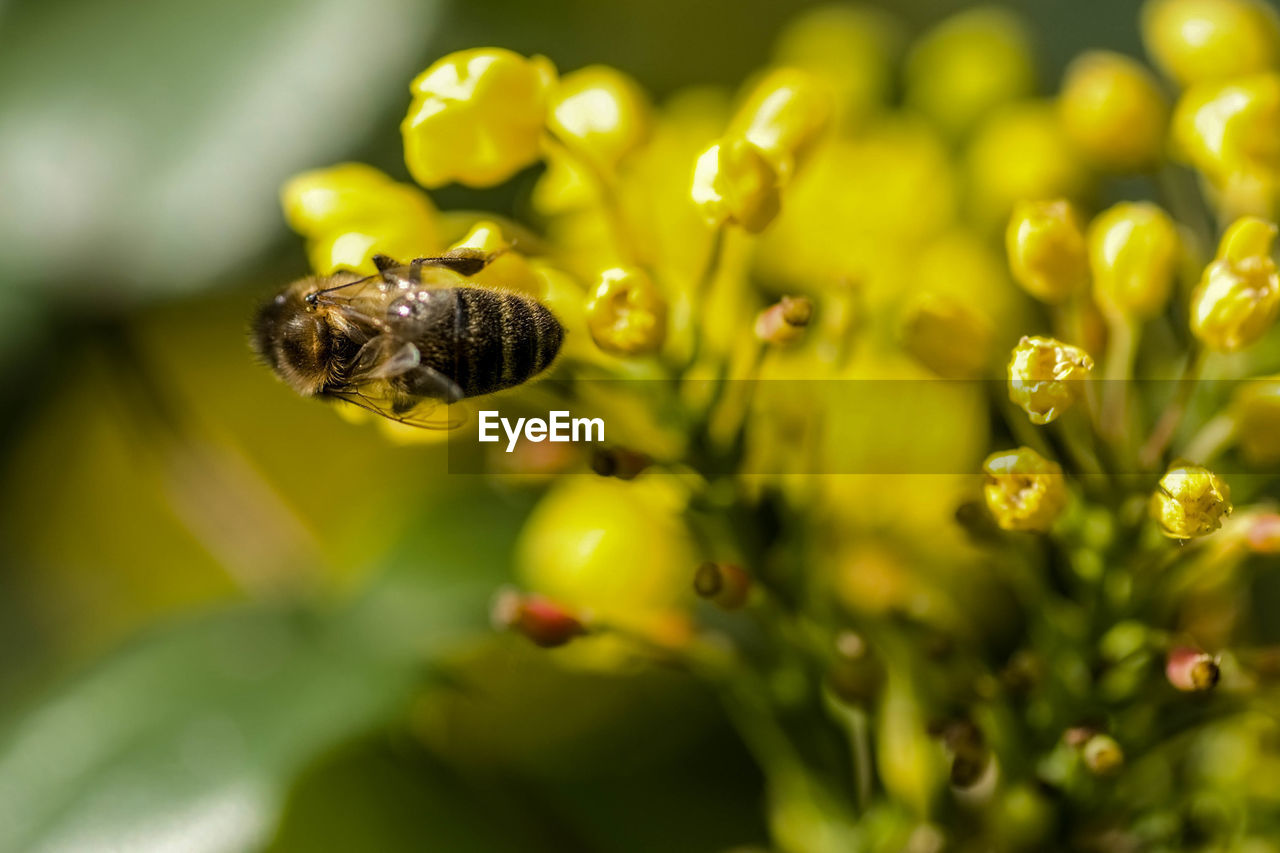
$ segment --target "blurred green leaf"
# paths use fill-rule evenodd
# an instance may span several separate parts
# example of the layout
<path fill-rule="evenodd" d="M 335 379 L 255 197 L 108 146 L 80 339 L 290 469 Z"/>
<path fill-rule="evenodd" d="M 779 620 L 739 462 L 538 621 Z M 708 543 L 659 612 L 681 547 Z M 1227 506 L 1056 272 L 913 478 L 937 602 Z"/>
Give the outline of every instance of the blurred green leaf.
<path fill-rule="evenodd" d="M 197 286 L 262 252 L 283 230 L 275 194 L 284 178 L 297 171 L 347 157 L 389 113 L 407 102 L 407 80 L 417 69 L 435 17 L 435 0 L 302 0 L 197 2 L 193 0 L 63 0 L 17 3 L 0 17 L 0 158 L 0 262 L 6 284 L 71 287 L 86 302 L 117 302 L 128 296 Z"/>
<path fill-rule="evenodd" d="M 447 509 L 435 511 L 430 539 L 407 543 L 395 568 L 351 605 L 335 610 L 248 606 L 144 637 L 54 694 L 0 735 L 0 851 L 115 849 L 134 851 L 232 851 L 256 847 L 272 835 L 292 779 L 316 756 L 398 714 L 431 662 L 487 628 L 486 610 L 520 512 L 465 484 Z"/>

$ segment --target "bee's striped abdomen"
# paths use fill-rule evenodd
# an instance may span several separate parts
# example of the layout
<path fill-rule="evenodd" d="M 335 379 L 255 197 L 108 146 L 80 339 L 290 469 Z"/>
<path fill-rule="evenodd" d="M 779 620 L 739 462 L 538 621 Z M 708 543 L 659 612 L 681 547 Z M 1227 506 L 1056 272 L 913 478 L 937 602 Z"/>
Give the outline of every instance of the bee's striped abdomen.
<path fill-rule="evenodd" d="M 530 297 L 480 288 L 460 287 L 455 290 L 456 365 L 454 378 L 467 398 L 520 385 L 549 366 L 557 355 L 563 339 L 563 329 L 549 310 Z"/>

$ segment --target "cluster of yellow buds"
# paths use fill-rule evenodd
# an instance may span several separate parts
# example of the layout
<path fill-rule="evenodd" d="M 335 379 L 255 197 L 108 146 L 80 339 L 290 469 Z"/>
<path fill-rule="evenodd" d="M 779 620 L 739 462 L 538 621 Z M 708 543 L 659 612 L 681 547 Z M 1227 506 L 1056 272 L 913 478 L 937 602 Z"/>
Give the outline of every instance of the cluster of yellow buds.
<path fill-rule="evenodd" d="M 696 159 L 691 194 L 706 223 L 717 226 L 731 222 L 754 234 L 771 224 L 781 208 L 781 191 L 793 178 L 822 136 L 830 121 L 833 106 L 827 86 L 816 76 L 796 68 L 781 68 L 769 73 L 750 94 L 731 121 L 723 137 L 709 147 Z"/>
<path fill-rule="evenodd" d="M 891 17 L 855 6 L 820 7 L 785 29 L 774 58 L 736 105 L 726 91 L 681 93 L 657 107 L 623 71 L 595 65 L 560 76 L 548 60 L 490 48 L 450 54 L 419 75 L 402 129 L 408 171 L 421 187 L 493 185 L 541 162 L 530 203 L 540 217 L 538 236 L 501 217 L 438 213 L 421 190 L 359 165 L 299 175 L 283 192 L 289 224 L 306 236 L 315 270 L 370 269 L 374 253 L 406 257 L 462 248 L 493 260 L 472 282 L 543 298 L 566 328 L 561 381 L 541 389 L 608 412 L 612 445 L 557 458 L 558 473 L 524 523 L 513 562 L 523 592 L 502 596 L 494 619 L 547 648 L 572 642 L 557 658 L 615 664 L 642 649 L 754 692 L 740 711 L 768 774 L 779 849 L 860 849 L 858 829 L 844 835 L 840 808 L 773 718 L 809 707 L 821 674 L 824 720 L 876 755 L 861 796 L 924 819 L 948 795 L 989 813 L 991 848 L 1046 849 L 1055 806 L 1037 793 L 1044 781 L 1065 793 L 1105 791 L 1145 745 L 1133 722 L 1213 687 L 1236 663 L 1219 620 L 1180 613 L 1149 625 L 1149 602 L 1182 593 L 1150 566 L 1280 551 L 1280 524 L 1269 506 L 1247 507 L 1236 521 L 1219 453 L 1250 463 L 1280 460 L 1280 379 L 1253 381 L 1203 425 L 1189 422 L 1209 408 L 1189 399 L 1204 351 L 1235 353 L 1268 337 L 1280 310 L 1272 205 L 1280 195 L 1280 31 L 1260 0 L 1146 0 L 1143 25 L 1149 56 L 1178 93 L 1135 58 L 1098 50 L 1071 61 L 1054 98 L 1035 97 L 1034 51 L 1018 19 L 1003 9 L 977 7 L 945 20 L 904 51 Z M 878 479 L 871 502 L 861 473 L 903 463 L 967 474 L 953 490 L 899 476 Z M 1157 419 L 1136 375 L 1185 360 L 1187 376 Z M 1217 223 L 1206 222 L 1169 160 L 1188 162 L 1205 178 Z M 641 400 L 586 385 L 595 377 L 651 379 Z M 1023 642 L 1009 661 L 977 660 L 990 630 Z M 1157 199 L 1100 206 L 1117 174 Z M 1045 742 L 1044 732 L 1068 732 L 1048 755 L 1004 761 L 1005 751 Z M 909 399 L 878 406 L 876 380 L 911 380 Z M 1273 349 L 1264 342 L 1229 365 L 1257 373 Z M 937 848 L 941 840 L 896 834 L 882 849 Z M 1022 840 L 1003 836 L 1018 817 L 1039 828 Z M 994 720 L 1028 729 L 1005 739 L 984 728 Z M 855 476 L 793 477 L 784 465 L 816 469 Z M 1163 667 L 1166 684 L 1157 697 L 1139 695 Z M 1024 631 L 1076 621 L 1088 631 Z M 1090 722 L 1102 706 L 1116 708 L 1105 729 Z M 746 643 L 769 643 L 769 656 L 750 655 Z M 904 110 L 890 99 L 900 70 Z M 1027 561 L 1025 573 L 983 569 Z"/>

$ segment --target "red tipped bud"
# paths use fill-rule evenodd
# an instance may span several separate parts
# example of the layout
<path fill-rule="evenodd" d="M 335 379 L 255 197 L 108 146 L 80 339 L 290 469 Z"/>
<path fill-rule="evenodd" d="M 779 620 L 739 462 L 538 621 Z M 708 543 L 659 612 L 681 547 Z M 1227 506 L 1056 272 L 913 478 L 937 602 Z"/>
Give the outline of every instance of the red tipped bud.
<path fill-rule="evenodd" d="M 1166 663 L 1166 675 L 1169 681 L 1176 689 L 1187 692 L 1201 692 L 1210 690 L 1217 684 L 1220 674 L 1218 663 L 1213 656 L 1192 647 L 1177 647 L 1170 651 Z"/>
<path fill-rule="evenodd" d="M 755 326 L 755 334 L 762 341 L 772 344 L 785 344 L 794 342 L 801 337 L 812 316 L 812 302 L 804 297 L 783 297 L 781 300 L 763 311 L 758 315 Z"/>
<path fill-rule="evenodd" d="M 1255 517 L 1249 523 L 1246 536 L 1249 547 L 1256 553 L 1265 554 L 1275 554 L 1280 553 L 1280 514 L 1272 513 L 1265 513 Z"/>
<path fill-rule="evenodd" d="M 741 568 L 735 565 L 710 562 L 704 562 L 697 569 L 694 579 L 694 589 L 698 596 L 711 601 L 724 610 L 735 610 L 741 608 L 747 601 L 752 584 L 750 576 Z"/>
<path fill-rule="evenodd" d="M 499 593 L 494 602 L 492 616 L 494 626 L 519 632 L 540 647 L 551 648 L 564 645 L 574 638 L 587 632 L 582 622 L 566 608 L 540 596 L 523 594 L 517 591 L 508 589 Z"/>

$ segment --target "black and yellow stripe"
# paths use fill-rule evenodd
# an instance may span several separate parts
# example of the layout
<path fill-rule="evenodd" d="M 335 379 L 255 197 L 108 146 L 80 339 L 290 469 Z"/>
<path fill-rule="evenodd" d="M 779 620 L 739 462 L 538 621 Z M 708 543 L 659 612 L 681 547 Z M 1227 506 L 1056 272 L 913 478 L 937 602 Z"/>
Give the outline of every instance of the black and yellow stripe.
<path fill-rule="evenodd" d="M 454 300 L 450 329 L 439 328 L 447 322 L 443 316 L 438 327 L 429 331 L 420 346 L 426 362 L 455 381 L 467 398 L 521 385 L 549 366 L 555 359 L 563 340 L 563 329 L 552 313 L 535 299 L 524 295 L 471 287 L 452 288 Z"/>

